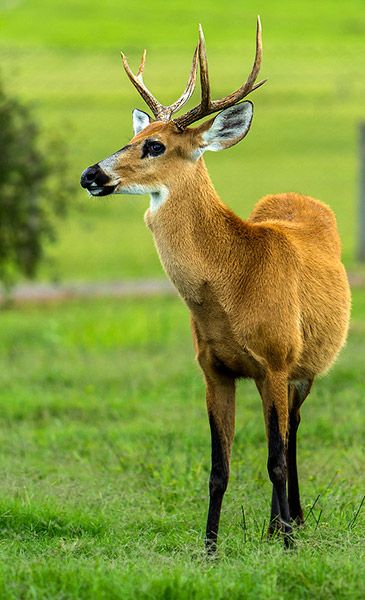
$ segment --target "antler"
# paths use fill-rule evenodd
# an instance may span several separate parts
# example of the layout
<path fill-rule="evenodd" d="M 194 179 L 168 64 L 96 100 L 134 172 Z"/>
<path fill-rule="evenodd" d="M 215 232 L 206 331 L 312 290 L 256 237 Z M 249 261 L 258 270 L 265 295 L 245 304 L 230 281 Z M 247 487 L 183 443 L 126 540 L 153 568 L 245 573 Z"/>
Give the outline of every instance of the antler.
<path fill-rule="evenodd" d="M 205 43 L 203 31 L 201 26 L 199 26 L 199 42 L 198 46 L 199 50 L 200 78 L 201 84 L 201 103 L 173 121 L 182 129 L 208 115 L 229 107 L 234 105 L 267 81 L 266 79 L 255 84 L 260 68 L 262 59 L 262 33 L 260 17 L 258 16 L 257 20 L 256 39 L 256 51 L 254 63 L 246 82 L 235 91 L 223 98 L 218 100 L 210 100 L 210 88 L 208 70 L 208 66 Z"/>
<path fill-rule="evenodd" d="M 146 51 L 145 49 L 142 55 L 141 62 L 136 75 L 134 75 L 129 66 L 125 55 L 121 53 L 124 68 L 130 80 L 154 114 L 156 120 L 169 121 L 173 113 L 177 112 L 189 99 L 194 91 L 196 79 L 199 43 L 193 55 L 192 65 L 186 88 L 180 97 L 171 106 L 165 106 L 160 103 L 147 88 L 143 81 L 143 74 L 146 57 Z"/>

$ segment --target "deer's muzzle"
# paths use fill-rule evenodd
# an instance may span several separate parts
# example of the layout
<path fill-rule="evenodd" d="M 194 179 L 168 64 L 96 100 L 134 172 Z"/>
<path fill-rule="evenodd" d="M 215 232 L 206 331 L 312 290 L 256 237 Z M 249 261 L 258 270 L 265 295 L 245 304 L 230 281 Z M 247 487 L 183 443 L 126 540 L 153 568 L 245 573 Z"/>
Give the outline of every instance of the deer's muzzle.
<path fill-rule="evenodd" d="M 108 195 L 114 192 L 116 185 L 110 185 L 110 177 L 104 173 L 104 172 L 97 163 L 96 165 L 91 166 L 84 170 L 81 176 L 80 183 L 83 188 L 88 190 L 92 195 L 97 196 L 103 196 Z"/>

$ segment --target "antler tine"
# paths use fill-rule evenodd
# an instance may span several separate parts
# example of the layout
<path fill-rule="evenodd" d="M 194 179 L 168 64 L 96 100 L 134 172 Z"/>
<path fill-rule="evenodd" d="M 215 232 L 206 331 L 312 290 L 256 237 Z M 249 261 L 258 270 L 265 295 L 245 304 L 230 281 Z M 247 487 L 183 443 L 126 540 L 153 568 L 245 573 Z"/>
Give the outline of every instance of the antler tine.
<path fill-rule="evenodd" d="M 262 58 L 262 29 L 259 15 L 257 18 L 256 37 L 256 49 L 254 62 L 250 73 L 245 83 L 234 92 L 224 98 L 212 102 L 212 107 L 216 111 L 231 106 L 239 101 L 249 94 L 252 90 L 264 84 L 266 80 L 262 81 L 253 88 L 255 82 L 261 66 Z"/>
<path fill-rule="evenodd" d="M 257 17 L 256 38 L 256 51 L 253 66 L 249 75 L 245 83 L 236 90 L 227 96 L 218 100 L 210 100 L 208 70 L 203 32 L 200 26 L 199 33 L 200 38 L 199 47 L 200 72 L 202 91 L 202 98 L 201 103 L 193 108 L 187 113 L 174 120 L 179 127 L 184 128 L 198 120 L 215 112 L 234 105 L 263 84 L 268 80 L 263 80 L 256 84 L 255 82 L 259 72 L 262 60 L 262 33 L 260 17 Z"/>
<path fill-rule="evenodd" d="M 195 88 L 198 56 L 198 46 L 197 46 L 193 56 L 192 65 L 187 84 L 183 94 L 171 106 L 165 106 L 160 103 L 145 86 L 143 79 L 143 75 L 146 58 L 146 50 L 143 51 L 139 68 L 136 75 L 131 70 L 124 54 L 121 53 L 124 69 L 129 79 L 152 111 L 156 119 L 159 120 L 167 121 L 171 118 L 172 114 L 181 108 L 190 98 Z"/>
<path fill-rule="evenodd" d="M 197 71 L 198 55 L 198 45 L 194 52 L 191 69 L 186 87 L 180 98 L 167 108 L 169 108 L 171 112 L 171 115 L 179 110 L 190 98 L 193 93 L 195 88 Z"/>
<path fill-rule="evenodd" d="M 199 23 L 199 58 L 200 70 L 201 92 L 201 104 L 202 112 L 210 106 L 210 87 L 208 69 L 208 64 L 206 52 L 205 40 L 203 30 L 201 25 Z"/>
<path fill-rule="evenodd" d="M 141 61 L 141 62 L 136 75 L 137 79 L 140 79 L 142 82 L 143 80 L 143 74 L 146 58 L 146 54 L 147 52 L 145 48 L 142 54 Z"/>
<path fill-rule="evenodd" d="M 166 108 L 160 103 L 158 101 L 146 87 L 143 81 L 143 72 L 145 63 L 146 55 L 146 51 L 143 51 L 142 57 L 140 65 L 136 75 L 132 72 L 127 61 L 126 57 L 123 52 L 121 53 L 124 69 L 128 77 L 134 86 L 142 97 L 153 113 L 156 119 L 162 119 L 166 118 Z"/>

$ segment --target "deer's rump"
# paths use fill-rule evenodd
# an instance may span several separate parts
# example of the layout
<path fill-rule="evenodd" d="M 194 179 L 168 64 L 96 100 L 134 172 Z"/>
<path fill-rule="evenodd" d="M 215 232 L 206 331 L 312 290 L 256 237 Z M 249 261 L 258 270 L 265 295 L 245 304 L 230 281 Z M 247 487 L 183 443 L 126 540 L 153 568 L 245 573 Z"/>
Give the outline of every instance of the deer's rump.
<path fill-rule="evenodd" d="M 334 213 L 327 205 L 311 197 L 290 192 L 281 194 L 265 196 L 255 206 L 248 220 L 253 223 L 271 222 L 272 226 L 282 230 L 296 246 L 316 244 L 323 251 L 328 251 L 332 258 L 336 256 L 340 258 L 341 247 Z"/>
<path fill-rule="evenodd" d="M 334 213 L 328 206 L 313 198 L 293 193 L 288 193 L 263 197 L 253 209 L 248 221 L 258 226 L 263 225 L 265 230 L 270 230 L 284 237 L 292 251 L 276 255 L 278 277 L 275 281 L 282 287 L 278 281 L 280 271 L 286 278 L 286 299 L 293 310 L 292 315 L 298 315 L 301 343 L 301 351 L 292 374 L 295 379 L 325 372 L 331 366 L 344 343 L 347 335 L 350 307 L 350 294 L 347 276 L 341 261 L 341 247 Z M 295 263 L 289 269 L 288 260 L 290 255 L 290 263 L 293 258 Z M 281 298 L 281 306 L 285 305 L 285 298 Z M 290 290 L 293 294 L 289 300 Z M 288 305 L 288 316 L 291 311 Z"/>

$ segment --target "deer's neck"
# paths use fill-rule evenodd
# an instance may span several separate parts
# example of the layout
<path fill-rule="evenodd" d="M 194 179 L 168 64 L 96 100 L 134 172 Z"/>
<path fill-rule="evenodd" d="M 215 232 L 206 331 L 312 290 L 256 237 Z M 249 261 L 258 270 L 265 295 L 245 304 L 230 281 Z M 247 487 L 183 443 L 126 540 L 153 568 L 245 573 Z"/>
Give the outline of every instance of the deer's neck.
<path fill-rule="evenodd" d="M 214 188 L 202 158 L 188 173 L 182 174 L 163 191 L 163 197 L 151 197 L 151 206 L 145 217 L 147 225 L 152 231 L 161 261 L 167 273 L 182 295 L 198 299 L 199 289 L 203 283 L 214 283 L 230 262 L 238 236 L 243 267 L 245 252 L 245 236 L 240 235 L 247 225 L 226 207 L 220 199 Z"/>

